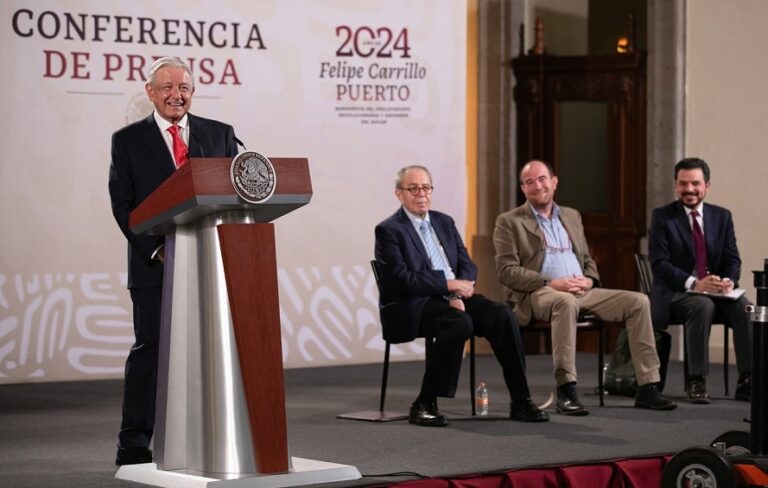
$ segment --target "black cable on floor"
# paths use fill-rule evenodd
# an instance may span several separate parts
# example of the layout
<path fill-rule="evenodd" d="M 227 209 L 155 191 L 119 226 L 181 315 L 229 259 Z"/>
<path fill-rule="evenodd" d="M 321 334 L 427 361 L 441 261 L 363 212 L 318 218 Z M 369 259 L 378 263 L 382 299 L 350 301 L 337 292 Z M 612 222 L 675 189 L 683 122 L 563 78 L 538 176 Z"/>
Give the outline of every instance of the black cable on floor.
<path fill-rule="evenodd" d="M 416 472 L 408 471 L 402 471 L 398 472 L 379 474 L 361 474 L 365 478 L 391 477 L 408 476 L 412 476 L 417 477 L 423 479 L 427 479 L 431 477 Z"/>

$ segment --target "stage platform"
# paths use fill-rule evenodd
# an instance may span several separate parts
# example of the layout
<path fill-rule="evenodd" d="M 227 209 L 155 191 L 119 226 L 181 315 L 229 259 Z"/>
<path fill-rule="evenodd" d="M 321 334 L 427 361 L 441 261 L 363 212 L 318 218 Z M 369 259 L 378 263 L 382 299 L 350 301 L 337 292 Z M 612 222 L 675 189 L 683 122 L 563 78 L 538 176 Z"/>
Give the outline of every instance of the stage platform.
<path fill-rule="evenodd" d="M 595 355 L 580 352 L 578 359 L 580 378 L 579 393 L 592 412 L 588 417 L 564 417 L 549 409 L 551 420 L 544 424 L 528 424 L 507 420 L 508 399 L 497 363 L 492 357 L 479 356 L 477 378 L 489 384 L 491 417 L 471 419 L 468 386 L 468 365 L 466 359 L 456 399 L 440 401 L 440 408 L 449 415 L 450 425 L 444 428 L 420 428 L 403 421 L 379 423 L 335 419 L 339 413 L 377 408 L 381 369 L 380 364 L 292 370 L 285 371 L 290 456 L 355 466 L 363 475 L 362 479 L 330 485 L 340 487 L 389 484 L 426 477 L 451 477 L 471 474 L 498 473 L 525 467 L 546 466 L 669 454 L 693 445 L 707 444 L 725 430 L 750 430 L 743 419 L 749 416 L 749 404 L 723 398 L 722 369 L 712 364 L 708 387 L 714 401 L 709 405 L 690 405 L 683 400 L 682 364 L 671 362 L 666 394 L 680 402 L 677 411 L 661 412 L 634 409 L 630 398 L 606 396 L 606 407 L 598 407 L 598 397 L 592 393 L 596 380 Z M 114 453 L 120 415 L 122 380 L 14 385 L 0 385 L 0 487 L 138 487 L 144 485 L 115 479 Z M 406 412 L 419 387 L 424 364 L 418 362 L 392 364 L 386 409 Z M 543 402 L 553 390 L 550 356 L 528 356 L 528 375 L 535 401 Z M 736 371 L 731 367 L 731 388 L 736 382 Z"/>

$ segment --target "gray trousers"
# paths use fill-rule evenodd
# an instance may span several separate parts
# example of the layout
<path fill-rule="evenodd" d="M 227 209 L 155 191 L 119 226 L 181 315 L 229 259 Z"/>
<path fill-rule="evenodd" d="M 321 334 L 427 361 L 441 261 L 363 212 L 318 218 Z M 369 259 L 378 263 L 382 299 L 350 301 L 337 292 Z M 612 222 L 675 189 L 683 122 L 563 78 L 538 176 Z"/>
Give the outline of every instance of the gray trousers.
<path fill-rule="evenodd" d="M 676 292 L 671 301 L 670 316 L 670 323 L 683 323 L 685 329 L 689 369 L 689 375 L 707 376 L 709 368 L 709 340 L 712 323 L 722 323 L 733 330 L 733 340 L 738 373 L 747 373 L 751 372 L 751 339 L 749 325 L 749 318 L 745 308 L 749 303 L 744 295 L 735 301 L 719 298 L 713 298 L 701 295 L 693 295 L 682 292 Z"/>

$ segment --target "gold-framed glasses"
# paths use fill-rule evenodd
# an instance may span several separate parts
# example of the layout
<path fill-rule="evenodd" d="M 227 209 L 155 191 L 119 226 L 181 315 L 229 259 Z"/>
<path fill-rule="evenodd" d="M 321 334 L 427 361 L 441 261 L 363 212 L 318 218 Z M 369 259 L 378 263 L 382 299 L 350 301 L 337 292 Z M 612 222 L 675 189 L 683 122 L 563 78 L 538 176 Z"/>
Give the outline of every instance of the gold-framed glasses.
<path fill-rule="evenodd" d="M 414 185 L 406 187 L 397 187 L 401 190 L 409 191 L 413 196 L 417 196 L 423 191 L 425 195 L 431 193 L 435 188 L 431 185 L 422 185 L 420 186 Z"/>

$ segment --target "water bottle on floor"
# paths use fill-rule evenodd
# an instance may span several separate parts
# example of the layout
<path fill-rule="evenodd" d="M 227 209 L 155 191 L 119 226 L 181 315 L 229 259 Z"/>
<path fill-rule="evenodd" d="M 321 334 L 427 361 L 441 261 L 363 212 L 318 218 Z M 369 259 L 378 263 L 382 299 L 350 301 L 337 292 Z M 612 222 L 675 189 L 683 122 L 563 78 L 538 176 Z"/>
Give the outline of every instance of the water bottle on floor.
<path fill-rule="evenodd" d="M 488 390 L 486 386 L 486 382 L 479 382 L 475 391 L 475 400 L 476 414 L 480 416 L 487 416 L 489 411 L 489 401 Z"/>

